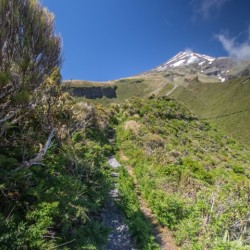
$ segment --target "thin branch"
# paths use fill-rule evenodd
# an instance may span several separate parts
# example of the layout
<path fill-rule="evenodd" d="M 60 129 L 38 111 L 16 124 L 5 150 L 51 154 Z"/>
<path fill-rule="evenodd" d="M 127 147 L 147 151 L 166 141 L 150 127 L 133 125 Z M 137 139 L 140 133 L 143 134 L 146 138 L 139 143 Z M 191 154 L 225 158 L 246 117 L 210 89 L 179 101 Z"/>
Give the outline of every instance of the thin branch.
<path fill-rule="evenodd" d="M 70 241 L 56 246 L 51 249 L 53 249 L 66 245 L 71 243 L 75 241 L 77 239 L 74 239 Z"/>
<path fill-rule="evenodd" d="M 51 131 L 47 140 L 47 141 L 44 146 L 40 151 L 37 156 L 30 160 L 25 162 L 24 163 L 22 166 L 24 168 L 28 168 L 32 166 L 32 165 L 36 165 L 39 164 L 39 163 L 43 158 L 49 148 L 51 144 L 51 142 L 53 138 L 55 135 L 55 129 L 51 129 L 53 130 Z"/>
<path fill-rule="evenodd" d="M 11 215 L 13 211 L 16 207 L 17 206 L 14 206 L 8 215 L 6 219 L 7 221 Z"/>
<path fill-rule="evenodd" d="M 13 113 L 0 120 L 0 123 L 3 123 L 8 120 L 12 118 L 16 115 L 16 112 Z"/>

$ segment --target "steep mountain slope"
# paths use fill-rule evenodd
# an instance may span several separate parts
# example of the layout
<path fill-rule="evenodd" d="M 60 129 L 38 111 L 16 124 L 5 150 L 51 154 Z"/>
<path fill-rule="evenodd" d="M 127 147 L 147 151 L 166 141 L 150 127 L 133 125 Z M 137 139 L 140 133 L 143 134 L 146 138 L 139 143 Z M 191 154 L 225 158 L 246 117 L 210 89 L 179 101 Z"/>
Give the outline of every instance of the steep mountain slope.
<path fill-rule="evenodd" d="M 215 59 L 215 58 L 205 55 L 203 55 L 189 51 L 184 51 L 186 52 L 180 52 L 175 56 L 162 65 L 156 68 L 156 70 L 160 71 L 165 70 L 172 67 L 184 66 L 196 63 L 201 66 L 204 64 L 211 64 Z"/>
<path fill-rule="evenodd" d="M 180 101 L 194 112 L 200 119 L 204 119 L 215 124 L 223 130 L 228 132 L 243 143 L 250 147 L 250 135 L 249 131 L 250 117 L 250 77 L 244 77 L 242 78 L 237 78 L 226 82 L 222 84 L 216 83 L 205 84 L 193 83 L 186 87 L 181 86 L 171 94 L 172 97 Z"/>
<path fill-rule="evenodd" d="M 181 52 L 165 63 L 154 69 L 156 71 L 174 71 L 177 69 L 181 68 L 186 70 L 188 67 L 192 73 L 198 75 L 199 74 L 210 77 L 214 77 L 218 81 L 224 82 L 224 81 L 240 76 L 245 76 L 250 74 L 250 61 L 237 61 L 233 58 L 228 57 L 224 57 L 214 58 L 206 55 L 200 54 L 190 51 L 184 51 L 186 52 Z"/>

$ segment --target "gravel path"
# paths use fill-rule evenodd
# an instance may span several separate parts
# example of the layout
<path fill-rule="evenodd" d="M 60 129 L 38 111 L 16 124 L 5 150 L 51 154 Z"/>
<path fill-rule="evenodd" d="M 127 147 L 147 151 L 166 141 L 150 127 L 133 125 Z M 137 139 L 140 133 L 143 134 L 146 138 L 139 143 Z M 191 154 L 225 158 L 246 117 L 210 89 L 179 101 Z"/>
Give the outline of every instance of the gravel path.
<path fill-rule="evenodd" d="M 102 213 L 103 222 L 105 226 L 111 229 L 108 239 L 107 245 L 105 246 L 105 250 L 136 250 L 133 245 L 131 236 L 129 233 L 129 229 L 125 222 L 125 219 L 122 213 L 118 208 L 115 203 L 116 200 L 119 200 L 119 191 L 116 186 L 116 182 L 115 180 L 118 176 L 117 170 L 120 166 L 119 162 L 113 157 L 110 157 L 108 160 L 109 165 L 113 170 L 111 175 L 114 179 L 114 185 L 109 194 L 109 198 L 106 202 L 105 206 Z M 176 250 L 180 249 L 176 246 L 171 234 L 168 229 L 160 226 L 153 215 L 151 209 L 147 205 L 140 195 L 138 197 L 141 211 L 144 213 L 145 218 L 151 223 L 151 227 L 152 233 L 155 237 L 157 242 L 162 250 Z M 128 173 L 133 177 L 135 186 L 135 192 L 140 193 L 136 177 L 133 172 L 133 170 L 131 167 L 127 167 Z"/>
<path fill-rule="evenodd" d="M 133 247 L 131 235 L 129 234 L 128 227 L 125 223 L 125 219 L 123 215 L 119 209 L 117 207 L 115 203 L 116 200 L 119 199 L 119 190 L 117 189 L 115 181 L 114 182 L 114 186 L 112 190 L 110 190 L 110 196 L 106 203 L 102 214 L 103 222 L 105 226 L 111 228 L 111 231 L 109 235 L 107 244 L 105 249 L 108 250 L 132 250 L 136 248 L 133 248 Z M 117 178 L 119 176 L 116 172 L 120 165 L 114 157 L 109 157 L 108 162 L 110 166 L 114 171 L 111 175 L 113 178 Z"/>

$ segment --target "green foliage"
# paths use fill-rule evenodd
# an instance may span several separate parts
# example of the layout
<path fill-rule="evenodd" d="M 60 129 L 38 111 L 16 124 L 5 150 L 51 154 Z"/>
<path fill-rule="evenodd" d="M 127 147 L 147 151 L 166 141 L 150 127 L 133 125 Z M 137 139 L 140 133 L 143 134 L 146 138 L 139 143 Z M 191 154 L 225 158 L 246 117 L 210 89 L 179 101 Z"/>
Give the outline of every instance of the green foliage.
<path fill-rule="evenodd" d="M 9 158 L 1 155 L 1 165 L 3 174 L 0 179 L 1 186 L 1 190 L 4 195 L 1 199 L 1 228 L 5 228 L 0 233 L 0 243 L 3 249 L 16 249 L 20 246 L 35 249 L 46 249 L 55 247 L 66 242 L 71 242 L 68 249 L 78 249 L 92 244 L 96 248 L 105 243 L 108 231 L 101 224 L 101 219 L 94 219 L 100 217 L 101 208 L 107 194 L 109 186 L 108 175 L 106 167 L 106 157 L 109 147 L 104 145 L 101 141 L 86 139 L 86 132 L 76 132 L 73 136 L 73 141 L 69 140 L 60 147 L 56 145 L 49 150 L 44 161 L 44 165 L 37 165 L 33 166 L 29 169 L 16 172 L 15 168 L 18 166 L 18 161 L 14 158 Z"/>
<path fill-rule="evenodd" d="M 128 225 L 134 240 L 136 241 L 137 246 L 141 249 L 149 250 L 154 249 L 160 249 L 154 238 L 151 233 L 150 222 L 146 220 L 143 214 L 140 210 L 140 208 L 133 181 L 133 179 L 127 172 L 124 168 L 121 168 L 119 172 L 119 180 L 118 182 L 119 186 L 120 198 L 119 205 L 124 212 L 127 218 Z"/>
<path fill-rule="evenodd" d="M 185 205 L 183 201 L 180 197 L 176 197 L 176 195 L 170 194 L 166 195 L 166 193 L 156 190 L 158 191 L 151 191 L 147 197 L 148 202 L 153 212 L 157 217 L 160 223 L 161 223 L 171 229 L 174 229 L 175 225 L 184 218 L 185 218 L 186 214 L 186 210 Z"/>
<path fill-rule="evenodd" d="M 232 168 L 234 172 L 240 174 L 240 173 L 243 174 L 245 173 L 245 168 L 243 166 L 239 165 L 235 164 L 237 165 L 233 165 Z"/>
<path fill-rule="evenodd" d="M 70 97 L 60 89 L 60 38 L 54 35 L 53 16 L 35 0 L 5 0 L 0 2 L 0 49 L 2 57 L 0 64 L 0 85 L 1 89 L 0 106 L 0 171 L 0 249 L 101 249 L 107 240 L 108 230 L 102 225 L 101 212 L 110 187 L 109 171 L 105 160 L 114 151 L 107 138 L 109 126 L 107 112 L 102 107 L 83 103 L 74 103 Z M 148 101 L 134 98 L 119 105 L 113 105 L 109 112 L 111 122 L 116 131 L 116 148 L 127 157 L 127 163 L 134 168 L 142 196 L 146 199 L 159 222 L 173 230 L 177 241 L 183 249 L 249 249 L 249 173 L 250 154 L 233 139 L 226 136 L 209 123 L 200 121 L 182 105 L 167 97 L 155 99 L 153 94 Z M 126 215 L 130 229 L 140 249 L 159 249 L 150 231 L 150 226 L 142 214 L 134 189 L 133 180 L 123 168 L 119 176 L 119 185 L 121 196 L 120 205 Z M 142 97 L 159 90 L 163 79 L 159 77 L 158 81 L 131 78 L 116 82 L 119 102 L 135 95 Z M 222 85 L 215 86 L 220 101 L 229 100 L 239 87 L 232 81 L 229 85 L 230 92 L 224 92 Z M 232 109 L 237 111 L 248 99 L 249 80 L 243 78 L 242 87 L 244 94 Z M 223 106 L 213 102 L 210 94 L 200 94 L 210 108 L 216 106 L 215 113 L 204 113 L 204 115 L 217 115 Z M 232 123 L 223 117 L 220 124 L 226 129 L 238 120 L 232 117 Z M 204 105 L 198 105 L 198 110 L 204 112 Z M 248 106 L 238 114 L 247 114 Z M 196 85 L 194 92 L 201 93 Z"/>
<path fill-rule="evenodd" d="M 34 249 L 45 249 L 46 245 L 44 238 L 45 238 L 47 233 L 49 233 L 48 228 L 52 228 L 54 226 L 55 222 L 53 222 L 52 218 L 59 215 L 59 211 L 58 207 L 59 203 L 58 202 L 46 203 L 48 202 L 44 202 L 40 204 L 39 204 L 36 210 L 33 211 L 27 214 L 26 219 L 27 217 L 27 221 L 31 221 L 32 225 L 27 229 L 27 237 L 30 241 L 30 246 Z"/>
<path fill-rule="evenodd" d="M 250 82 L 249 77 L 239 77 L 229 81 L 224 84 L 212 83 L 207 84 L 193 83 L 187 87 L 178 87 L 171 96 L 180 101 L 197 115 L 199 119 L 203 119 L 212 123 L 229 133 L 242 143 L 249 147 L 250 137 L 249 129 L 250 117 L 249 101 L 250 87 Z"/>
<path fill-rule="evenodd" d="M 28 103 L 30 98 L 29 97 L 29 92 L 24 90 L 19 92 L 14 96 L 14 100 L 17 105 L 22 105 Z"/>
<path fill-rule="evenodd" d="M 0 72 L 0 86 L 2 89 L 5 85 L 6 86 L 10 79 L 10 75 L 8 73 L 4 72 Z"/>
<path fill-rule="evenodd" d="M 0 49 L 2 57 L 0 64 L 0 84 L 1 88 L 0 107 L 0 171 L 0 249 L 6 250 L 13 249 L 99 249 L 106 243 L 108 231 L 102 224 L 101 217 L 102 206 L 109 190 L 109 181 L 106 157 L 113 151 L 105 135 L 107 127 L 107 114 L 101 107 L 84 104 L 76 105 L 66 93 L 62 93 L 60 86 L 61 79 L 59 66 L 61 61 L 60 46 L 60 38 L 54 35 L 53 16 L 35 0 L 11 0 L 9 1 L 0 1 Z"/>
<path fill-rule="evenodd" d="M 6 121 L 15 123 L 18 117 L 19 121 L 21 118 L 34 115 L 34 109 L 42 106 L 41 104 L 46 100 L 55 98 L 55 93 L 48 93 L 48 87 L 47 92 L 42 90 L 42 86 L 61 64 L 61 42 L 60 37 L 54 34 L 53 19 L 53 15 L 40 5 L 38 1 L 32 0 L 22 1 L 18 0 L 0 1 L 0 51 L 1 55 L 0 68 L 0 84 L 1 88 L 0 105 L 0 122 L 6 123 L 1 129 L 1 135 L 8 125 Z M 59 81 L 52 77 L 54 83 Z M 57 84 L 51 84 L 55 87 Z"/>
<path fill-rule="evenodd" d="M 249 226 L 247 221 L 249 221 L 249 205 L 248 196 L 250 184 L 249 175 L 250 153 L 231 138 L 226 136 L 213 126 L 206 122 L 201 122 L 180 104 L 169 98 L 150 99 L 146 100 L 133 99 L 116 109 L 115 121 L 119 123 L 116 130 L 116 147 L 125 155 L 126 163 L 134 168 L 142 194 L 156 216 L 159 222 L 172 229 L 179 245 L 184 249 L 248 249 Z"/>

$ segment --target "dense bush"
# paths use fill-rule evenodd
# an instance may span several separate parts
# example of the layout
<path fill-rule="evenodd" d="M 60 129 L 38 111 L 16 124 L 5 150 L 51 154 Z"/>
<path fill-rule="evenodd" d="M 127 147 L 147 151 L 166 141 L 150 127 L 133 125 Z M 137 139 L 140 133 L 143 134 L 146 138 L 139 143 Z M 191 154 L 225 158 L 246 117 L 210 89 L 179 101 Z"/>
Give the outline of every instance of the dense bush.
<path fill-rule="evenodd" d="M 0 83 L 1 87 L 0 102 L 0 229 L 0 249 L 88 249 L 96 249 L 103 245 L 107 238 L 107 229 L 102 226 L 101 219 L 101 210 L 108 191 L 109 181 L 106 164 L 106 158 L 111 152 L 111 148 L 105 134 L 107 126 L 107 116 L 102 108 L 84 103 L 75 103 L 67 94 L 62 92 L 60 87 L 61 79 L 59 66 L 61 61 L 60 38 L 54 35 L 53 16 L 35 0 L 9 0 L 0 2 L 0 49 L 1 53 L 0 64 Z"/>
<path fill-rule="evenodd" d="M 32 109 L 31 105 L 37 102 L 32 97 L 35 92 L 41 90 L 39 88 L 46 78 L 52 74 L 60 65 L 61 61 L 61 41 L 60 37 L 55 35 L 53 23 L 54 19 L 53 15 L 44 8 L 35 0 L 5 0 L 0 2 L 0 66 L 0 84 L 1 88 L 0 101 L 0 123 L 7 121 L 13 121 L 23 113 L 25 108 Z"/>

